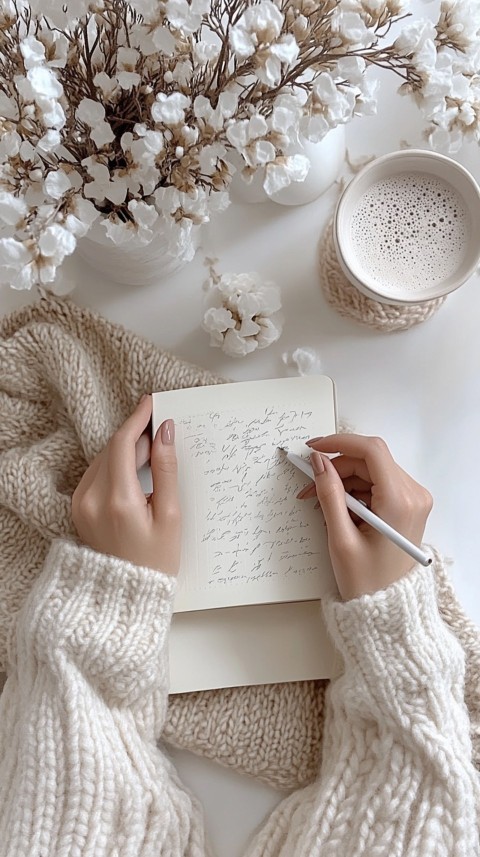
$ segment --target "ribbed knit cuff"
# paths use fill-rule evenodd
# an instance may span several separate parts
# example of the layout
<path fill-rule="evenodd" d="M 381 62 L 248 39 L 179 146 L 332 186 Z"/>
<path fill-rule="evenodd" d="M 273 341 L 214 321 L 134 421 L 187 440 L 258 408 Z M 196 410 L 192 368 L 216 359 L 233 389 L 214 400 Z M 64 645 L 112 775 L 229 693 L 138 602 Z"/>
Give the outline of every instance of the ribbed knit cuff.
<path fill-rule="evenodd" d="M 47 557 L 42 574 L 33 588 L 23 611 L 22 622 L 27 635 L 33 635 L 37 656 L 60 665 L 59 650 L 82 671 L 99 692 L 108 696 L 114 701 L 129 704 L 166 681 L 164 651 L 170 623 L 176 580 L 156 570 L 137 566 L 113 556 L 105 555 L 72 542 L 59 540 L 54 542 Z"/>
<path fill-rule="evenodd" d="M 329 632 L 343 657 L 346 671 L 353 669 L 380 693 L 401 692 L 413 693 L 428 687 L 430 683 L 451 676 L 453 671 L 461 674 L 464 668 L 464 654 L 457 640 L 444 623 L 438 610 L 433 569 L 418 565 L 406 576 L 382 590 L 344 602 L 327 599 L 324 603 L 324 612 Z"/>

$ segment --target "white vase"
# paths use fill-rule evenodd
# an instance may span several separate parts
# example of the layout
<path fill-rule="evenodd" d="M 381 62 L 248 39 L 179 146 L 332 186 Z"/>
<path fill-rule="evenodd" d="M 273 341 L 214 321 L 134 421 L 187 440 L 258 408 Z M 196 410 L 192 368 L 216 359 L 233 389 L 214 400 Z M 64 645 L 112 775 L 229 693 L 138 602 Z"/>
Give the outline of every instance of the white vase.
<path fill-rule="evenodd" d="M 321 196 L 337 179 L 345 159 L 346 150 L 345 125 L 340 125 L 330 131 L 322 141 L 315 144 L 301 137 L 297 145 L 292 144 L 285 154 L 304 154 L 310 159 L 310 169 L 303 182 L 293 182 L 273 196 L 268 196 L 263 187 L 265 176 L 265 167 L 259 168 L 255 173 L 250 183 L 245 182 L 239 173 L 244 164 L 240 157 L 232 159 L 238 170 L 232 181 L 231 194 L 233 201 L 252 203 L 260 203 L 272 200 L 282 205 L 300 205 L 309 203 Z"/>
<path fill-rule="evenodd" d="M 174 255 L 169 250 L 169 236 L 162 224 L 149 244 L 141 244 L 133 238 L 124 245 L 117 245 L 106 235 L 104 229 L 94 226 L 89 234 L 78 242 L 77 248 L 79 255 L 98 271 L 115 282 L 135 286 L 147 285 L 155 281 L 160 280 L 180 269 L 192 259 L 199 242 L 199 226 L 192 227 L 190 243 L 181 249 Z"/>

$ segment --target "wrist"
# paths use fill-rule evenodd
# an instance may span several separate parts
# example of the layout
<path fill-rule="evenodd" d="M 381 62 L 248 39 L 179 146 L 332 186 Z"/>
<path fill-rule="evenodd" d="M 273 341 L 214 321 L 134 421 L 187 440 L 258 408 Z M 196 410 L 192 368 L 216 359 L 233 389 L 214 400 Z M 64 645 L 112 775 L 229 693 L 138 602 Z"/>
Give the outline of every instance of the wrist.
<path fill-rule="evenodd" d="M 345 670 L 353 669 L 369 683 L 374 682 L 380 694 L 395 686 L 397 693 L 402 689 L 412 693 L 428 685 L 434 677 L 451 675 L 455 671 L 461 674 L 464 668 L 463 652 L 457 640 L 444 623 L 438 611 L 434 570 L 416 564 L 411 571 L 386 587 L 371 594 L 364 594 L 344 603 L 331 597 L 325 600 L 324 611 L 328 629 L 344 660 Z"/>

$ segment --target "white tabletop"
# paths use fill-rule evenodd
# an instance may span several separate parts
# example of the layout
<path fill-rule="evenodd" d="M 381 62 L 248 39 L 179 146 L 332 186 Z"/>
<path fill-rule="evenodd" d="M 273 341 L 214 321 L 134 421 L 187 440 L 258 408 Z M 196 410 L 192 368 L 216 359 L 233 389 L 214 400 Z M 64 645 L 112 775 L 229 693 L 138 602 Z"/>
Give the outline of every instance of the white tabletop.
<path fill-rule="evenodd" d="M 452 295 L 431 320 L 403 333 L 381 333 L 344 319 L 327 306 L 319 286 L 316 259 L 318 241 L 334 205 L 339 188 L 332 188 L 325 196 L 304 207 L 288 208 L 271 204 L 233 206 L 212 226 L 209 249 L 219 255 L 221 271 L 258 271 L 282 286 L 286 324 L 279 343 L 239 360 L 229 359 L 218 349 L 209 348 L 207 335 L 200 328 L 205 273 L 201 250 L 191 264 L 166 281 L 150 287 L 132 288 L 105 281 L 78 259 L 79 284 L 73 296 L 78 303 L 94 309 L 181 356 L 235 381 L 287 375 L 281 354 L 301 345 L 315 348 L 320 354 L 322 371 L 335 378 L 340 416 L 359 432 L 384 436 L 400 464 L 431 491 L 436 502 L 427 527 L 427 539 L 455 561 L 451 571 L 460 598 L 469 615 L 480 623 L 477 488 L 480 471 L 479 439 L 480 435 L 480 286 L 478 275 Z M 184 752 L 174 754 L 180 773 L 204 803 L 207 828 L 217 854 L 223 857 L 239 857 L 252 831 L 280 798 L 278 792 Z M 398 149 L 402 140 L 421 146 L 421 118 L 409 99 L 396 95 L 394 82 L 384 74 L 378 116 L 351 122 L 346 133 L 351 156 L 379 154 Z M 12 292 L 3 287 L 0 293 L 0 308 L 3 314 L 36 298 L 34 294 Z M 456 157 L 480 180 L 478 147 L 465 147 Z"/>

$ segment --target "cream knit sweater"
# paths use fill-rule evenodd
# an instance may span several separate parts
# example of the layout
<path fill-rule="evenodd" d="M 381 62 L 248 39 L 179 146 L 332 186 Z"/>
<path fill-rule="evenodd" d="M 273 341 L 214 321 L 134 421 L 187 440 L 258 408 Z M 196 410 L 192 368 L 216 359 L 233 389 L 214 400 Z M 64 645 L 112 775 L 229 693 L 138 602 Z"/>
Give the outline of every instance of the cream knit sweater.
<path fill-rule="evenodd" d="M 9 674 L 0 705 L 0 857 L 201 857 L 207 853 L 200 805 L 180 782 L 170 761 L 154 742 L 164 720 L 167 703 L 166 649 L 175 581 L 161 573 L 100 554 L 66 541 L 56 541 L 20 614 L 10 643 Z M 472 764 L 468 717 L 463 700 L 464 655 L 461 648 L 438 615 L 432 571 L 418 567 L 399 582 L 378 593 L 343 603 L 332 600 L 324 606 L 329 629 L 344 658 L 345 673 L 330 686 L 322 768 L 316 782 L 282 801 L 248 851 L 249 857 L 476 857 L 480 852 L 476 810 L 480 795 L 478 776 Z"/>

